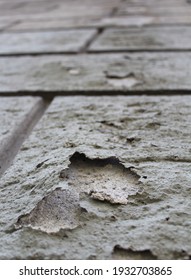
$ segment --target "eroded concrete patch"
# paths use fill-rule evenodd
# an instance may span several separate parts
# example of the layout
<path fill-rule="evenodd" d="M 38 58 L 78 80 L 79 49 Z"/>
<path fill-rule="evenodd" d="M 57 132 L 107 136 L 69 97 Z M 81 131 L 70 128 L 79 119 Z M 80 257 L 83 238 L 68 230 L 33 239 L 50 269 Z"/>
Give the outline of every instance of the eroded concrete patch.
<path fill-rule="evenodd" d="M 85 156 L 85 154 L 75 153 L 70 159 L 71 165 L 66 169 L 60 172 L 60 176 L 62 179 L 67 181 L 70 188 L 79 193 L 86 193 L 90 195 L 94 199 L 103 201 L 107 201 L 113 204 L 127 204 L 128 200 L 128 196 L 136 194 L 140 189 L 139 177 L 135 172 L 131 171 L 131 168 L 127 169 L 121 164 L 117 158 L 112 157 L 104 159 L 94 158 L 96 159 L 90 159 Z"/>
<path fill-rule="evenodd" d="M 141 84 L 141 81 L 137 79 L 136 78 L 134 74 L 135 73 L 131 73 L 126 75 L 125 74 L 121 76 L 116 75 L 112 75 L 114 76 L 108 74 L 106 77 L 107 77 L 108 84 L 111 84 L 114 88 L 123 89 L 130 89 L 139 84 Z"/>

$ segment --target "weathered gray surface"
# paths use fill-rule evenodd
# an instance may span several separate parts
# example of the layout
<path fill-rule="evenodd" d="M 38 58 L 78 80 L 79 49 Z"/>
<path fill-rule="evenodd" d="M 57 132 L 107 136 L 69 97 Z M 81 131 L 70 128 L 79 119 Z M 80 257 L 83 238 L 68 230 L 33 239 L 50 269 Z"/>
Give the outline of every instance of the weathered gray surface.
<path fill-rule="evenodd" d="M 13 166 L 9 169 L 1 180 L 0 211 L 0 239 L 1 243 L 0 258 L 84 259 L 120 258 L 147 259 L 188 259 L 191 255 L 191 228 L 190 221 L 191 215 L 190 194 L 191 146 L 190 133 L 191 111 L 191 97 L 105 97 L 88 97 L 56 98 L 30 137 L 25 143 L 17 157 Z M 121 192 L 126 201 L 119 200 Z M 121 185 L 120 180 L 126 180 Z"/>
<path fill-rule="evenodd" d="M 27 97 L 1 97 L 0 100 L 0 176 L 9 165 L 12 159 L 17 152 L 19 146 L 26 137 L 29 130 L 35 122 L 39 115 L 39 114 L 43 107 L 43 102 L 41 98 Z"/>
<path fill-rule="evenodd" d="M 144 50 L 156 50 L 160 51 L 169 50 L 191 50 L 190 26 L 185 26 L 181 27 L 179 26 L 177 27 L 152 27 L 134 28 L 108 29 L 101 34 L 93 43 L 90 47 L 90 51 L 113 51 Z"/>
<path fill-rule="evenodd" d="M 85 30 L 73 30 L 57 31 L 43 32 L 45 33 L 40 32 L 26 33 L 28 32 L 16 33 L 8 33 L 0 34 L 0 54 L 24 54 L 43 53 L 47 53 L 54 52 L 52 53 L 61 52 L 77 52 L 83 48 L 84 48 L 87 43 L 96 34 L 96 30 L 83 29 Z"/>
<path fill-rule="evenodd" d="M 1 71 L 0 82 L 0 92 L 4 94 L 7 92 L 15 92 L 39 91 L 43 92 L 50 91 L 62 93 L 64 91 L 82 91 L 88 93 L 90 91 L 115 91 L 116 93 L 120 90 L 125 92 L 132 91 L 156 90 L 160 91 L 167 90 L 190 90 L 191 86 L 191 79 L 189 79 L 191 71 L 191 53 L 142 53 L 132 54 L 128 53 L 116 54 L 99 54 L 101 55 L 86 54 L 78 56 L 58 56 L 27 57 L 11 58 L 11 64 L 9 58 L 0 58 L 0 67 Z"/>

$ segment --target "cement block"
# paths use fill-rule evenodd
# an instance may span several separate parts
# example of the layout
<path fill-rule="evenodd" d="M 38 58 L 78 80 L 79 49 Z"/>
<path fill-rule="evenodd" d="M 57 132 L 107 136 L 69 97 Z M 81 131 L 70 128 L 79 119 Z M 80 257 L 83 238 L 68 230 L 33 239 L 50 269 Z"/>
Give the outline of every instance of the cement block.
<path fill-rule="evenodd" d="M 152 50 L 159 51 L 172 50 L 191 50 L 191 40 L 189 36 L 190 32 L 190 27 L 186 26 L 182 27 L 181 26 L 175 27 L 153 27 L 131 28 L 124 28 L 108 29 L 101 34 L 98 38 L 90 47 L 90 51 L 126 51 L 130 50 L 133 51 L 143 50 L 147 51 Z"/>
<path fill-rule="evenodd" d="M 190 194 L 190 171 L 191 165 L 190 148 L 191 96 L 171 97 L 148 97 L 144 96 L 132 97 L 60 97 L 55 99 L 29 138 L 24 144 L 13 166 L 7 170 L 1 181 L 0 200 L 0 238 L 1 244 L 0 259 L 150 259 L 189 259 L 191 255 L 191 226 L 189 221 L 191 217 Z"/>
<path fill-rule="evenodd" d="M 5 95 L 9 92 L 13 93 L 24 92 L 39 92 L 56 92 L 60 94 L 66 93 L 73 94 L 74 91 L 78 93 L 86 93 L 86 94 L 103 92 L 114 93 L 124 92 L 126 95 L 130 92 L 145 91 L 154 91 L 162 92 L 166 90 L 174 91 L 191 90 L 191 80 L 188 78 L 191 71 L 191 55 L 189 52 L 145 53 L 139 53 L 101 54 L 97 55 L 93 54 L 86 54 L 78 56 L 60 56 L 22 57 L 0 58 L 0 69 L 2 69 L 0 79 L 0 92 Z"/>
<path fill-rule="evenodd" d="M 59 19 L 46 20 L 48 19 L 41 20 L 41 19 L 33 21 L 28 20 L 24 20 L 10 27 L 9 30 L 16 30 L 21 31 L 23 30 L 32 31 L 39 30 L 37 31 L 44 30 L 50 30 L 55 29 L 55 30 L 59 29 L 76 28 L 101 27 L 102 25 L 102 16 L 100 15 L 94 16 L 96 15 L 89 16 L 89 15 L 85 17 L 75 17 Z"/>
<path fill-rule="evenodd" d="M 68 52 L 77 52 L 81 50 L 87 43 L 96 33 L 96 30 L 88 30 L 73 30 L 42 32 L 24 33 L 26 32 L 18 33 L 8 33 L 0 34 L 0 54 L 34 54 L 45 53 Z"/>

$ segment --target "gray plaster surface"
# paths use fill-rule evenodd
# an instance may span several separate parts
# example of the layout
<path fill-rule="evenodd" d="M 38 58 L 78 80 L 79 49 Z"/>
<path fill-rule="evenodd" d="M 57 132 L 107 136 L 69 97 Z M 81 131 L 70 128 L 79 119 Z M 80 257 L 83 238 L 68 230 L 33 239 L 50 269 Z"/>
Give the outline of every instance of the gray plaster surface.
<path fill-rule="evenodd" d="M 17 151 L 16 151 L 20 142 L 25 138 L 27 134 L 28 128 L 33 122 L 36 118 L 43 106 L 42 98 L 38 97 L 0 97 L 0 174 L 4 173 L 3 172 L 10 163 L 13 156 Z"/>
<path fill-rule="evenodd" d="M 6 33 L 0 34 L 0 54 L 24 54 L 43 53 L 70 52 L 77 52 L 81 50 L 89 41 L 96 34 L 96 30 L 85 29 L 81 30 L 71 30 L 59 31 L 37 32 L 29 33 L 25 32 L 17 33 Z"/>
<path fill-rule="evenodd" d="M 169 97 L 150 96 L 126 97 L 59 97 L 55 99 L 29 138 L 22 147 L 12 167 L 8 169 L 1 180 L 0 201 L 0 240 L 1 244 L 0 259 L 137 259 L 189 259 L 191 255 L 191 227 L 190 223 L 191 213 L 190 194 L 191 146 L 190 133 L 191 111 L 191 97 L 187 96 Z M 121 193 L 125 201 L 120 200 Z"/>
<path fill-rule="evenodd" d="M 130 91 L 137 92 L 135 91 L 156 90 L 160 91 L 167 90 L 190 90 L 191 86 L 191 79 L 189 79 L 191 70 L 191 54 L 182 52 L 162 53 L 143 53 L 132 54 L 128 53 L 113 54 L 83 54 L 79 56 L 63 56 L 58 55 L 35 57 L 11 57 L 11 64 L 8 57 L 0 57 L 0 68 L 2 69 L 0 79 L 0 93 L 5 94 L 9 92 L 16 93 L 21 92 L 45 92 L 49 91 L 56 92 L 60 94 L 65 91 L 71 92 L 72 91 L 80 91 L 88 93 L 91 91 L 98 92 L 104 91 L 108 92 L 112 91 L 116 92 L 123 91 L 126 95 Z"/>
<path fill-rule="evenodd" d="M 188 26 L 179 26 L 177 27 L 150 27 L 134 28 L 108 29 L 103 32 L 93 43 L 90 47 L 90 50 L 95 51 L 116 51 L 141 50 L 147 50 L 145 51 L 153 50 L 157 51 L 172 50 L 191 50 L 190 27 Z"/>

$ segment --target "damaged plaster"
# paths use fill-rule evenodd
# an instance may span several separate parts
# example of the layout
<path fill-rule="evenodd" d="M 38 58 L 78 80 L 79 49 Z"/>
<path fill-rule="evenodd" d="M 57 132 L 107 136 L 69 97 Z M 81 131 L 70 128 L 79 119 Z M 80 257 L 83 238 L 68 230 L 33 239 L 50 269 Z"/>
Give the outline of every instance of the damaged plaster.
<path fill-rule="evenodd" d="M 101 159 L 97 158 L 92 160 L 87 158 L 85 154 L 75 153 L 70 159 L 71 163 L 68 168 L 60 172 L 60 177 L 68 182 L 69 187 L 73 189 L 76 193 L 85 193 L 89 194 L 91 198 L 103 201 L 107 201 L 113 204 L 127 204 L 129 195 L 135 195 L 138 191 L 140 189 L 138 180 L 139 176 L 134 172 L 129 169 L 125 169 L 125 167 L 120 163 L 118 159 L 113 157 L 105 159 Z"/>

